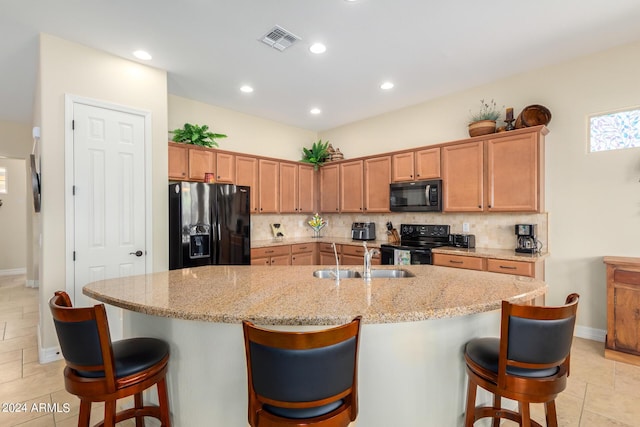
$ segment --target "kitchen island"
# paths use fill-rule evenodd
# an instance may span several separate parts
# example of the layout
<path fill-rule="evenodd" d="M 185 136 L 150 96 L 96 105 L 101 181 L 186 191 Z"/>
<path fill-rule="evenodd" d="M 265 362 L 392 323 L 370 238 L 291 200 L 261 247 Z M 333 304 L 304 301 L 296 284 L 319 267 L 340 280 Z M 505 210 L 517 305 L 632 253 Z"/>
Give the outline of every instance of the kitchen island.
<path fill-rule="evenodd" d="M 312 275 L 321 266 L 274 267 L 252 266 L 210 266 L 93 282 L 84 287 L 84 293 L 98 300 L 124 309 L 124 336 L 155 336 L 169 341 L 172 352 L 168 377 L 171 407 L 175 426 L 210 426 L 241 427 L 247 425 L 246 373 L 241 320 L 246 319 L 258 324 L 288 330 L 308 330 L 346 323 L 359 314 L 363 319 L 359 364 L 359 416 L 355 425 L 366 427 L 411 426 L 461 426 L 464 413 L 466 377 L 462 353 L 463 344 L 473 337 L 499 334 L 499 312 L 501 301 L 524 302 L 534 300 L 546 294 L 545 282 L 525 277 L 425 265 L 401 266 L 415 277 L 389 279 L 375 278 L 368 284 L 362 279 L 319 279 Z M 375 269 L 393 269 L 395 266 L 380 266 Z"/>

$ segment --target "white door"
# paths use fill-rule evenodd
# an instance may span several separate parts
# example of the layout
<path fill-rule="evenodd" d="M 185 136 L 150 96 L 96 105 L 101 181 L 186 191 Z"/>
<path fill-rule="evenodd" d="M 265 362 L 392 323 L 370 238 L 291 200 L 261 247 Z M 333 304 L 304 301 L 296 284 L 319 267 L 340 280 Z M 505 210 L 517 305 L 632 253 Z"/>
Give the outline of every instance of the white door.
<path fill-rule="evenodd" d="M 145 273 L 145 134 L 145 116 L 79 103 L 73 103 L 74 200 L 74 264 L 75 306 L 89 306 L 97 302 L 82 294 L 82 287 L 88 283 L 99 280 Z M 122 335 L 122 311 L 107 305 L 112 339 L 120 339 Z"/>

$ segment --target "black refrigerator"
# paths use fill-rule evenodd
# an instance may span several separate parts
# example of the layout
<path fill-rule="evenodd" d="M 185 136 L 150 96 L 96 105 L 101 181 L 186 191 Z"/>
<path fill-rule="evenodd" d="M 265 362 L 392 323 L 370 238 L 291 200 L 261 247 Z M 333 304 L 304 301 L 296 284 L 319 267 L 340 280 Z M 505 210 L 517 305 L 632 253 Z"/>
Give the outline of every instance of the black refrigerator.
<path fill-rule="evenodd" d="M 250 187 L 227 184 L 213 184 L 198 182 L 171 182 L 169 186 L 169 270 L 208 265 L 250 265 Z"/>

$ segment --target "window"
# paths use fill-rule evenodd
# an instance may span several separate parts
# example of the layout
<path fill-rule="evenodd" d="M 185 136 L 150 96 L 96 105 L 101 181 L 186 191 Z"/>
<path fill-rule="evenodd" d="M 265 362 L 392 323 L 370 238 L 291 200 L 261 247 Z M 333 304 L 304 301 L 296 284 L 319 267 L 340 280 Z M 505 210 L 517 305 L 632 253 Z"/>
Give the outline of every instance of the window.
<path fill-rule="evenodd" d="M 590 151 L 594 152 L 627 148 L 640 147 L 640 109 L 629 110 L 599 115 L 590 116 Z"/>
<path fill-rule="evenodd" d="M 6 168 L 2 167 L 0 167 L 0 194 L 7 193 L 7 191 Z"/>

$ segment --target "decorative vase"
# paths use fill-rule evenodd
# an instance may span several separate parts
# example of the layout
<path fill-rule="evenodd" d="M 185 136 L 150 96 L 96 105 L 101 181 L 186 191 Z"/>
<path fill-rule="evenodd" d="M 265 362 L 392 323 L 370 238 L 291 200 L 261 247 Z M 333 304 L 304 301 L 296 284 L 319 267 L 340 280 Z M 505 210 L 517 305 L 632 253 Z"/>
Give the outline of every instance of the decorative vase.
<path fill-rule="evenodd" d="M 472 137 L 490 134 L 495 133 L 496 129 L 496 120 L 479 120 L 481 121 L 472 122 L 468 126 L 469 135 Z"/>
<path fill-rule="evenodd" d="M 313 230 L 313 238 L 319 238 L 321 237 L 320 234 L 321 229 L 324 228 L 325 224 L 323 224 L 319 226 L 310 226 Z"/>

